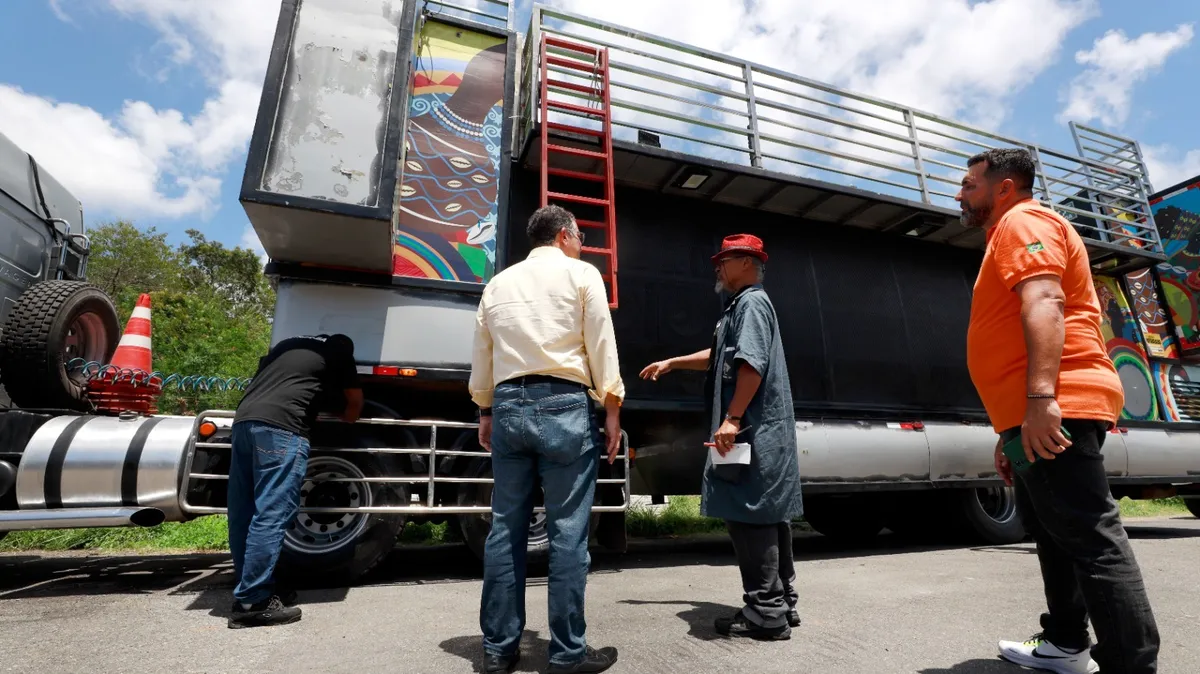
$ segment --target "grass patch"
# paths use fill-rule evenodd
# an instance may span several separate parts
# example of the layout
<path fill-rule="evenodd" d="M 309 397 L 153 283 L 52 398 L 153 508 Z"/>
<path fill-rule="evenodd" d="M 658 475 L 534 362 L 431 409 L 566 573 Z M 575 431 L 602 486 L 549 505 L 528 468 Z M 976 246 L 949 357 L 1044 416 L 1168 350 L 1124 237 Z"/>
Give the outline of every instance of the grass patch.
<path fill-rule="evenodd" d="M 644 507 L 632 507 L 628 512 L 626 522 L 628 535 L 632 537 L 653 538 L 682 536 L 707 533 L 722 532 L 726 529 L 723 520 L 705 517 L 700 514 L 700 496 L 673 496 L 669 500 L 666 508 L 658 512 Z"/>
<path fill-rule="evenodd" d="M 409 522 L 405 526 L 398 540 L 400 544 L 413 545 L 434 545 L 461 542 L 462 538 L 457 526 L 451 526 L 449 522 L 435 523 L 430 522 L 416 523 Z"/>
<path fill-rule="evenodd" d="M 192 521 L 181 523 L 166 523 L 150 528 L 131 527 L 24 531 L 11 532 L 0 543 L 0 552 L 89 550 L 109 551 L 130 550 L 213 551 L 228 551 L 228 536 L 226 518 L 222 516 L 207 516 Z"/>
<path fill-rule="evenodd" d="M 1122 517 L 1127 518 L 1150 517 L 1166 517 L 1190 514 L 1182 498 L 1178 497 L 1152 500 L 1134 500 L 1124 497 L 1119 502 Z"/>

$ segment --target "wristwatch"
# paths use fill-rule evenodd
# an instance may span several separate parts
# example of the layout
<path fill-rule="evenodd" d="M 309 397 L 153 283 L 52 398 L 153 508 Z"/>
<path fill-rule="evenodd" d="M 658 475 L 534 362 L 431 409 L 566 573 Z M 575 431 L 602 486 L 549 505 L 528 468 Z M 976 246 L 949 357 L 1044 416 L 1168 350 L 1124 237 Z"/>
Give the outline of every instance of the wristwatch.
<path fill-rule="evenodd" d="M 743 417 L 739 416 L 725 415 L 725 419 L 729 421 L 733 421 L 739 424 Z"/>
<path fill-rule="evenodd" d="M 479 408 L 478 415 L 480 418 L 484 417 L 488 417 L 492 416 L 492 409 L 489 407 L 485 408 Z"/>

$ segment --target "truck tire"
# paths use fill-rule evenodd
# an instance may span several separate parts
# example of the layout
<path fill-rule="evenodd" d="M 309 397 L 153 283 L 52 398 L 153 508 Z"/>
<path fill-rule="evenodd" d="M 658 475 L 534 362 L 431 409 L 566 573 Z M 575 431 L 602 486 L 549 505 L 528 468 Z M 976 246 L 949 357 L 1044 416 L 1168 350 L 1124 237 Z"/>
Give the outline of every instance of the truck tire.
<path fill-rule="evenodd" d="M 804 498 L 804 520 L 815 530 L 823 535 L 840 542 L 857 543 L 872 539 L 883 529 L 885 522 L 885 510 L 877 494 L 856 494 L 844 496 L 816 496 Z"/>
<path fill-rule="evenodd" d="M 38 283 L 22 294 L 6 320 L 0 340 L 0 374 L 13 404 L 25 408 L 48 408 L 87 411 L 90 407 L 85 397 L 86 383 L 80 373 L 69 373 L 66 366 L 74 358 L 106 365 L 116 348 L 120 335 L 116 310 L 110 298 L 100 289 L 84 282 L 52 280 Z"/>
<path fill-rule="evenodd" d="M 1183 499 L 1185 506 L 1194 517 L 1200 518 L 1200 496 L 1184 496 Z"/>
<path fill-rule="evenodd" d="M 1026 532 L 1016 512 L 1015 495 L 1011 487 L 998 486 L 996 487 L 955 490 L 954 497 L 958 501 L 955 505 L 960 530 L 972 539 L 991 545 L 1006 545 L 1020 542 L 1026 538 Z"/>
<path fill-rule="evenodd" d="M 483 561 L 485 544 L 491 529 L 491 514 L 462 514 L 457 517 L 464 542 L 478 560 Z M 548 562 L 549 540 L 545 514 L 535 512 L 531 518 L 527 548 L 527 565 L 535 567 L 543 566 Z M 482 505 L 491 506 L 492 484 L 465 484 L 459 491 L 457 501 L 460 506 Z M 482 478 L 491 478 L 492 474 L 490 461 L 482 461 L 463 477 Z M 539 506 L 543 504 L 540 487 L 534 505 Z"/>
<path fill-rule="evenodd" d="M 345 514 L 321 514 L 300 512 L 286 533 L 279 563 L 281 578 L 294 585 L 346 586 L 352 583 L 379 565 L 393 549 L 406 520 L 405 516 L 355 513 Z M 301 507 L 395 506 L 409 503 L 406 485 L 396 483 L 348 482 L 318 482 L 325 479 L 353 479 L 388 477 L 387 472 L 375 458 L 357 456 L 351 459 L 339 454 L 321 454 L 318 449 L 310 458 L 300 497 Z"/>

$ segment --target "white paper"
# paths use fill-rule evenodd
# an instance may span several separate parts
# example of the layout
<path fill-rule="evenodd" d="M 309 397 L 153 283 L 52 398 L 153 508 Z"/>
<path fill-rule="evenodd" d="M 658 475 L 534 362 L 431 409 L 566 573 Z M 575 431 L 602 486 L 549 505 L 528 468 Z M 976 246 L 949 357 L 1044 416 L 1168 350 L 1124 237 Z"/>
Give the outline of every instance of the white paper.
<path fill-rule="evenodd" d="M 710 448 L 710 454 L 713 464 L 742 464 L 749 465 L 751 457 L 751 447 L 750 443 L 735 443 L 730 450 L 723 457 L 718 451 L 716 447 Z"/>

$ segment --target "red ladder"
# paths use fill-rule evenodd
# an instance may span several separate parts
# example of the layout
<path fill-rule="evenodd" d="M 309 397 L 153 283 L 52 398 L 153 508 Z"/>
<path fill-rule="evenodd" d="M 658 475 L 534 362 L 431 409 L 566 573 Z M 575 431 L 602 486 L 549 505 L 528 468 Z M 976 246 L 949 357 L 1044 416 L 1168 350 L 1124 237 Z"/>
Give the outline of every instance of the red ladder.
<path fill-rule="evenodd" d="M 540 49 L 541 64 L 540 99 L 541 207 L 556 201 L 604 214 L 600 219 L 575 218 L 582 232 L 595 232 L 603 236 L 604 246 L 583 246 L 582 252 L 586 258 L 601 258 L 607 264 L 598 266 L 608 287 L 610 308 L 617 309 L 617 247 L 608 50 L 574 42 L 543 34 Z M 600 173 L 550 165 L 550 155 L 586 160 L 591 167 L 599 163 Z M 584 195 L 576 188 L 550 189 L 550 176 L 569 180 L 568 185 L 590 183 L 602 185 L 599 194 Z M 548 113 L 552 112 L 601 123 L 599 129 L 551 121 Z M 565 94 L 574 99 L 584 99 L 584 104 L 551 98 L 552 94 Z M 550 131 L 556 132 L 557 143 L 551 140 Z M 576 142 L 575 146 L 562 144 L 563 140 Z"/>

